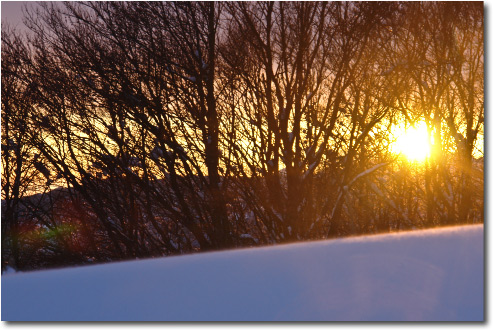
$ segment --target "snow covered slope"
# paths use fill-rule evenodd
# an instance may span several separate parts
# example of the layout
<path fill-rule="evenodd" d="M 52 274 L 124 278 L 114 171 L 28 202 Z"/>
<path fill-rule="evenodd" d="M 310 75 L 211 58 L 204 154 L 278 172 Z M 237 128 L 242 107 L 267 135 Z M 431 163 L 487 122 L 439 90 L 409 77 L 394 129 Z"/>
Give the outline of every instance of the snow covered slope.
<path fill-rule="evenodd" d="M 2 275 L 2 320 L 15 321 L 40 320 L 96 320 L 141 321 L 145 320 L 256 321 L 301 321 L 320 320 L 341 321 L 400 320 L 483 321 L 483 226 L 476 225 L 424 231 L 325 241 L 155 259 L 7 275 Z"/>

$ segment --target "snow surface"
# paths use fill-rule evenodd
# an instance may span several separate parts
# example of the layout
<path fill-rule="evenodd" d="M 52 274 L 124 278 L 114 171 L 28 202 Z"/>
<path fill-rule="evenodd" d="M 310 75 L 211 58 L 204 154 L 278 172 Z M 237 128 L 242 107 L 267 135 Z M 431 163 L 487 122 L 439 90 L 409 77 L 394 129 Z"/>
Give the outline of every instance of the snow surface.
<path fill-rule="evenodd" d="M 483 225 L 470 226 L 302 243 L 183 256 L 133 261 L 81 267 L 2 275 L 2 321 L 74 321 L 78 320 L 109 321 L 196 321 L 318 321 L 322 320 L 337 321 L 405 321 L 409 320 L 424 321 L 483 321 Z"/>

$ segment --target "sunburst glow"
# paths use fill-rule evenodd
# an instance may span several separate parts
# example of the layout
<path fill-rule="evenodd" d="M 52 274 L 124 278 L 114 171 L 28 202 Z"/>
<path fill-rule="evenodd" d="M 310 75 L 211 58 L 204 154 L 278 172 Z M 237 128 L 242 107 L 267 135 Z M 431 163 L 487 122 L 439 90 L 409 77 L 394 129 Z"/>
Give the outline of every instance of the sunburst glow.
<path fill-rule="evenodd" d="M 408 160 L 415 161 L 423 161 L 430 156 L 431 148 L 428 136 L 427 125 L 423 122 L 416 123 L 414 127 L 410 127 L 396 126 L 393 130 L 392 134 L 396 139 L 392 146 L 392 152 L 405 156 Z"/>

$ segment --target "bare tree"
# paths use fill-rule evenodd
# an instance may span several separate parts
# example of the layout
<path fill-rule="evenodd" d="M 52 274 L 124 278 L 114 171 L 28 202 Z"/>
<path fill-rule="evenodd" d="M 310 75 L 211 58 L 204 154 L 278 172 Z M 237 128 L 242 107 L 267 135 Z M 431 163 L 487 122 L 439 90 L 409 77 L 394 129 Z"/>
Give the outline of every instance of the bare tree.
<path fill-rule="evenodd" d="M 20 244 L 16 239 L 20 202 L 28 211 L 34 227 L 45 238 L 24 244 L 35 258 L 46 258 L 40 264 L 79 263 L 171 254 L 258 244 L 341 236 L 482 220 L 482 163 L 477 157 L 484 126 L 483 83 L 483 26 L 481 5 L 437 3 L 293 2 L 69 2 L 43 4 L 26 18 L 32 36 L 24 41 L 8 31 L 2 34 L 2 176 L 2 232 L 7 234 L 2 241 L 18 264 Z M 413 125 L 425 120 L 436 149 L 422 167 L 412 164 L 392 151 L 395 124 Z M 25 195 L 34 191 L 42 193 L 26 200 Z M 53 191 L 53 183 L 63 188 Z"/>
<path fill-rule="evenodd" d="M 474 155 L 483 131 L 484 116 L 483 93 L 483 9 L 481 4 L 447 3 L 426 3 L 402 4 L 402 25 L 396 31 L 397 39 L 391 51 L 400 59 L 398 65 L 394 66 L 396 73 L 408 79 L 406 96 L 401 102 L 401 110 L 408 121 L 414 122 L 423 119 L 427 124 L 432 137 L 434 149 L 427 165 L 425 176 L 425 186 L 428 224 L 470 222 L 469 216 L 473 208 L 473 200 L 481 200 L 482 183 L 473 189 L 471 181 L 473 176 L 478 176 L 472 166 Z"/>
<path fill-rule="evenodd" d="M 50 172 L 36 155 L 27 135 L 30 115 L 34 105 L 32 92 L 33 86 L 26 83 L 24 78 L 27 73 L 22 64 L 26 57 L 27 49 L 24 42 L 18 34 L 7 26 L 2 25 L 2 105 L 1 109 L 2 125 L 2 209 L 2 270 L 7 264 L 14 268 L 22 268 L 20 257 L 20 245 L 19 238 L 21 225 L 20 221 L 22 210 L 22 198 L 45 188 L 45 182 L 50 181 Z M 36 172 L 35 167 L 42 170 Z"/>
<path fill-rule="evenodd" d="M 183 239 L 190 250 L 196 241 L 201 249 L 220 248 L 231 245 L 227 208 L 219 171 L 219 119 L 215 74 L 217 26 L 220 8 L 214 4 L 142 3 L 68 3 L 63 6 L 47 4 L 29 23 L 36 35 L 33 44 L 37 52 L 33 60 L 33 79 L 43 83 L 38 91 L 42 104 L 37 111 L 36 122 L 43 129 L 34 136 L 41 152 L 68 184 L 84 197 L 98 215 L 117 254 L 126 255 L 148 254 L 144 242 L 155 241 L 155 248 L 162 253 L 160 245 L 169 251 L 182 250 L 174 241 Z M 175 232 L 170 234 L 168 222 L 174 223 Z"/>
<path fill-rule="evenodd" d="M 384 116 L 388 108 L 387 100 L 370 99 L 372 91 L 363 90 L 372 75 L 370 47 L 370 39 L 381 26 L 389 12 L 360 4 L 348 3 L 248 3 L 228 4 L 231 23 L 229 34 L 231 41 L 223 46 L 223 54 L 233 81 L 236 92 L 230 106 L 236 110 L 234 139 L 244 143 L 237 143 L 233 153 L 238 162 L 237 175 L 265 177 L 268 199 L 244 198 L 255 203 L 256 215 L 275 239 L 292 240 L 307 236 L 317 223 L 319 229 L 323 226 L 329 228 L 329 236 L 339 235 L 340 210 L 341 200 L 334 207 L 334 202 L 342 192 L 336 193 L 356 176 L 352 162 L 358 150 L 367 143 L 368 134 Z M 333 165 L 344 157 L 345 180 L 333 183 L 325 193 L 327 197 L 321 206 L 315 206 L 314 177 L 323 168 L 322 163 Z"/>

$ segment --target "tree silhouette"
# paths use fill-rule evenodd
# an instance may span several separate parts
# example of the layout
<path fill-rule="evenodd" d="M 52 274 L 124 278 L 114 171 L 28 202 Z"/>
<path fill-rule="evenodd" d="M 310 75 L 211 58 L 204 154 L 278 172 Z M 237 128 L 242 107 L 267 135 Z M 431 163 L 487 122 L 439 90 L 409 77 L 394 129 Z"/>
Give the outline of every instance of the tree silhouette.
<path fill-rule="evenodd" d="M 2 31 L 2 254 L 2 267 L 30 268 L 156 256 L 255 245 L 483 221 L 482 137 L 484 128 L 483 79 L 483 7 L 479 4 L 460 3 L 270 2 L 71 2 L 41 4 L 38 10 L 28 12 L 29 37 L 20 37 L 7 28 Z M 408 127 L 425 122 L 434 151 L 420 165 L 393 151 L 398 126 Z"/>

